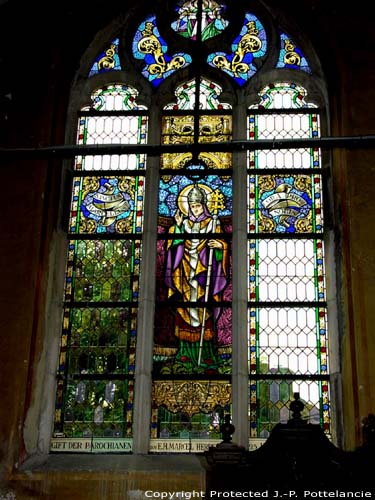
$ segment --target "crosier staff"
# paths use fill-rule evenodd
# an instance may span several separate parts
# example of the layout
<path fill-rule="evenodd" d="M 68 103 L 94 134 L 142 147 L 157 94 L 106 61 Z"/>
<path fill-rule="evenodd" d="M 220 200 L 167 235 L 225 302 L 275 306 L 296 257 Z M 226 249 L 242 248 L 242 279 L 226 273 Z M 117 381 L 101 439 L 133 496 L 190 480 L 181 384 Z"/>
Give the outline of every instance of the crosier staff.
<path fill-rule="evenodd" d="M 212 270 L 212 266 L 213 254 L 214 248 L 210 247 L 208 260 L 207 275 L 206 279 L 204 300 L 205 304 L 203 311 L 203 315 L 201 329 L 199 346 L 198 365 L 199 367 L 201 364 L 202 353 L 203 347 L 204 333 L 206 321 L 206 314 L 207 306 L 206 304 L 208 300 L 209 292 Z M 212 230 L 213 233 L 216 233 L 217 222 L 218 218 L 218 211 L 225 208 L 224 196 L 218 188 L 210 195 L 210 211 L 212 214 L 213 223 Z"/>

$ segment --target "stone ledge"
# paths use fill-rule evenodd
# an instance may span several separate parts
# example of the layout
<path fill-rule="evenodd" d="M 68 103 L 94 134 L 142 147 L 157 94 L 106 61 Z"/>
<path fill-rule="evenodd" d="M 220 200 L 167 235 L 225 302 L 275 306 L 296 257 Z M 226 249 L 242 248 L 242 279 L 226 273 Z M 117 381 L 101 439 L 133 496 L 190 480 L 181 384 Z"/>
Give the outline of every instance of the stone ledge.
<path fill-rule="evenodd" d="M 73 453 L 71 454 L 51 454 L 47 456 L 34 456 L 25 461 L 14 474 L 22 474 L 50 472 L 53 471 L 59 472 L 80 471 L 122 472 L 131 471 L 146 472 L 150 471 L 154 472 L 159 471 L 165 473 L 183 471 L 186 473 L 197 473 L 204 472 L 200 458 L 196 455 L 191 454 L 167 455 L 158 454 L 156 455 L 140 455 L 100 454 L 81 454 Z"/>
<path fill-rule="evenodd" d="M 38 456 L 31 457 L 18 469 L 14 470 L 8 479 L 7 487 L 14 493 L 17 500 L 25 500 L 46 498 L 56 500 L 115 500 L 144 500 L 150 497 L 144 492 L 179 492 L 180 496 L 185 492 L 204 492 L 206 484 L 205 471 L 200 458 L 196 455 L 121 455 L 117 454 L 109 455 L 80 455 L 75 453 L 50 455 L 46 457 Z"/>

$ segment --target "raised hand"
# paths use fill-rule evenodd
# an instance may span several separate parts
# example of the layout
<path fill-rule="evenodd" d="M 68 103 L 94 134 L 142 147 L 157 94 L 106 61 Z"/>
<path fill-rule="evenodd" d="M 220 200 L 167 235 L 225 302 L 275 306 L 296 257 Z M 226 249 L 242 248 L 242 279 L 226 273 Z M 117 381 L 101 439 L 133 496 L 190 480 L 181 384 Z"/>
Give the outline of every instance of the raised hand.
<path fill-rule="evenodd" d="M 180 210 L 178 208 L 174 217 L 175 221 L 178 226 L 182 226 L 181 225 L 183 221 L 183 216 Z"/>

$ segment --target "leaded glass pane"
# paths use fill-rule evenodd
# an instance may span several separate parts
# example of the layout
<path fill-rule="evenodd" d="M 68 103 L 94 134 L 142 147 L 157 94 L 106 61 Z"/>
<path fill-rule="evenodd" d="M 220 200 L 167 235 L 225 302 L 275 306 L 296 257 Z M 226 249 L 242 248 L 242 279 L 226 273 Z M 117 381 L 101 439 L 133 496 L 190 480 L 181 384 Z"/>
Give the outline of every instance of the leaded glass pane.
<path fill-rule="evenodd" d="M 278 68 L 295 69 L 299 69 L 311 74 L 311 70 L 307 61 L 300 49 L 286 33 L 281 32 L 280 37 L 281 47 L 278 61 L 276 67 Z"/>
<path fill-rule="evenodd" d="M 150 451 L 157 452 L 202 452 L 209 446 L 221 441 L 220 425 L 223 421 L 224 413 L 230 412 L 231 392 L 231 386 L 229 382 L 199 379 L 200 380 L 170 380 L 154 381 L 152 395 L 153 403 L 152 414 Z"/>
<path fill-rule="evenodd" d="M 107 452 L 131 452 L 133 393 L 140 267 L 142 247 L 144 180 L 135 170 L 145 166 L 145 158 L 140 155 L 76 158 L 69 223 L 69 237 L 65 285 L 65 304 L 59 361 L 54 436 L 51 446 L 52 451 Z M 137 90 L 124 85 L 111 85 L 93 92 L 93 108 L 85 108 L 79 118 L 77 140 L 78 144 L 110 144 L 114 142 L 141 144 L 146 140 L 147 118 L 136 102 Z M 97 170 L 116 171 L 116 175 L 98 175 Z M 139 113 L 135 116 L 128 113 L 134 110 Z"/>
<path fill-rule="evenodd" d="M 231 275 L 230 242 L 232 204 L 231 178 L 222 178 L 215 175 L 211 175 L 197 183 L 184 176 L 162 177 L 160 181 L 159 202 L 157 296 L 161 302 L 166 301 L 167 307 L 158 307 L 155 314 L 154 369 L 163 373 L 226 373 L 230 370 L 231 322 L 231 308 L 218 305 L 222 301 L 231 301 Z"/>
<path fill-rule="evenodd" d="M 64 318 L 63 345 L 69 349 L 69 372 L 70 376 L 81 374 L 128 374 L 134 372 L 134 368 L 136 325 L 136 309 L 124 308 L 82 308 L 65 309 Z M 63 352 L 60 357 L 59 372 L 63 377 L 66 366 L 66 356 Z"/>
<path fill-rule="evenodd" d="M 96 91 L 92 94 L 92 108 L 84 108 L 78 124 L 77 137 L 77 144 L 87 145 L 96 144 L 145 144 L 147 140 L 147 116 L 126 116 L 106 114 L 104 112 L 137 111 L 146 111 L 144 107 L 137 105 L 136 100 L 139 91 L 129 86 L 123 85 L 109 85 Z M 113 155 L 77 156 L 75 170 L 93 171 L 108 170 L 129 170 L 145 168 L 145 154 L 133 154 L 131 155 Z M 90 114 L 90 110 L 101 111 L 103 115 Z"/>
<path fill-rule="evenodd" d="M 199 109 L 207 110 L 210 109 L 229 109 L 230 105 L 226 103 L 222 103 L 219 99 L 219 97 L 222 92 L 222 88 L 217 84 L 211 81 L 201 78 L 199 92 Z M 196 90 L 196 82 L 195 79 L 185 82 L 176 88 L 175 94 L 178 102 L 167 105 L 164 109 L 181 110 L 193 110 L 195 106 Z"/>
<path fill-rule="evenodd" d="M 302 417 L 307 423 L 314 424 L 320 424 L 325 431 L 329 434 L 330 424 L 329 385 L 327 379 L 317 381 L 297 379 L 293 380 L 294 381 L 275 378 L 261 381 L 251 380 L 249 385 L 250 399 L 250 437 L 257 438 L 267 438 L 274 426 L 280 422 L 285 423 L 292 417 L 289 410 L 290 404 L 294 399 L 294 394 L 299 392 L 300 398 L 305 406 L 302 412 Z"/>
<path fill-rule="evenodd" d="M 122 116 L 82 116 L 79 121 L 78 140 L 78 144 L 142 144 L 146 142 L 147 117 L 143 116 L 127 116 L 126 118 Z M 143 169 L 145 166 L 145 156 L 141 154 L 135 154 L 131 155 L 101 155 L 77 157 L 76 170 L 94 171 L 107 170 L 118 170 Z"/>
<path fill-rule="evenodd" d="M 66 276 L 66 300 L 77 302 L 137 301 L 138 297 L 139 273 L 141 249 L 141 240 L 71 240 L 69 243 L 68 264 Z"/>
<path fill-rule="evenodd" d="M 249 374 L 255 378 L 250 384 L 250 425 L 252 437 L 266 438 L 275 424 L 289 419 L 288 406 L 297 391 L 305 404 L 304 416 L 309 422 L 322 424 L 326 432 L 330 432 L 328 393 L 328 380 L 322 383 L 322 376 L 328 376 L 327 343 L 327 319 L 324 263 L 322 184 L 320 153 L 318 148 L 254 151 L 249 152 L 248 177 L 249 284 L 248 289 L 249 311 Z M 315 105 L 307 102 L 305 89 L 293 83 L 279 82 L 262 88 L 260 104 L 250 107 L 248 126 L 248 138 L 270 140 L 315 138 L 320 136 L 320 120 Z M 256 173 L 257 169 L 269 169 L 269 173 Z M 289 112 L 294 108 L 299 112 Z"/>
<path fill-rule="evenodd" d="M 137 89 L 128 85 L 120 84 L 110 84 L 94 91 L 91 97 L 92 103 L 92 107 L 86 107 L 81 111 L 89 111 L 92 109 L 96 111 L 121 111 L 142 110 L 146 110 L 145 106 L 138 105 L 136 99 L 139 93 Z"/>
<path fill-rule="evenodd" d="M 263 175 L 249 176 L 249 232 L 288 234 L 319 232 L 323 232 L 321 176 L 315 175 L 282 174 L 278 175 Z"/>
<path fill-rule="evenodd" d="M 323 242 L 319 240 L 290 239 L 278 240 L 257 239 L 249 241 L 249 300 L 276 302 L 283 301 L 299 302 L 304 301 L 325 301 L 325 284 Z"/>
<path fill-rule="evenodd" d="M 302 374 L 300 375 L 328 374 L 327 357 L 327 337 L 326 314 L 325 308 L 300 307 L 286 308 L 268 308 L 263 307 L 250 309 L 250 373 L 257 373 Z M 256 360 L 252 353 L 256 353 Z"/>
<path fill-rule="evenodd" d="M 184 116 L 163 116 L 163 125 L 162 144 L 191 144 L 194 140 L 194 118 L 190 115 Z M 206 116 L 204 115 L 199 118 L 199 142 L 203 143 L 227 141 L 231 139 L 232 117 L 229 115 L 217 116 Z M 215 152 L 203 152 L 198 155 L 198 160 L 202 160 L 202 164 L 211 169 L 222 169 L 231 167 L 231 153 Z M 199 169 L 199 165 L 189 165 L 193 157 L 192 153 L 188 152 L 164 154 L 161 160 L 161 167 L 174 169 L 185 167 Z"/>
<path fill-rule="evenodd" d="M 106 438 L 106 451 L 110 451 L 112 438 L 123 438 L 132 436 L 131 424 L 132 420 L 133 396 L 133 382 L 107 378 L 99 380 L 83 380 L 79 378 L 69 379 L 66 385 L 59 381 L 56 411 L 55 430 L 61 426 L 63 437 L 56 432 L 52 445 L 52 451 L 72 451 L 89 452 L 101 447 L 94 445 L 94 438 Z M 132 442 L 129 442 L 126 450 L 121 446 L 113 451 L 130 451 Z M 60 447 L 58 437 L 67 438 L 60 441 Z M 77 439 L 71 438 L 82 438 L 81 442 Z"/>
<path fill-rule="evenodd" d="M 144 20 L 139 26 L 134 37 L 132 46 L 133 52 L 133 56 L 137 59 L 143 60 L 145 64 L 142 74 L 156 87 L 160 85 L 167 77 L 190 64 L 192 60 L 190 55 L 182 52 L 177 53 L 170 57 L 167 53 L 168 47 L 166 42 L 161 36 L 156 24 L 156 15 L 151 15 Z"/>
<path fill-rule="evenodd" d="M 277 114 L 250 114 L 249 117 L 248 127 L 249 139 L 263 139 L 267 140 L 315 138 L 320 136 L 320 126 L 319 117 L 316 113 L 302 114 L 285 114 L 281 113 Z M 291 169 L 316 168 L 320 168 L 320 152 L 319 148 L 295 149 L 252 151 L 249 152 L 249 164 L 250 168 L 287 168 Z"/>
<path fill-rule="evenodd" d="M 232 341 L 231 277 L 232 185 L 231 172 L 232 162 L 231 153 L 202 152 L 194 157 L 192 152 L 162 155 L 161 161 L 162 169 L 159 186 L 156 294 L 157 300 L 154 323 L 153 374 L 153 402 L 151 451 L 203 451 L 207 444 L 216 442 L 220 437 L 218 433 L 219 426 L 230 404 L 231 345 Z M 231 140 L 232 124 L 231 114 L 173 114 L 173 110 L 229 110 L 229 106 L 221 104 L 218 98 L 222 88 L 206 80 L 201 80 L 200 86 L 201 94 L 199 104 L 195 101 L 196 91 L 195 80 L 179 85 L 176 91 L 177 102 L 167 106 L 162 123 L 162 144 L 193 144 L 195 140 L 206 143 Z M 196 381 L 195 376 L 201 376 L 202 380 Z M 217 379 L 227 376 L 227 380 Z"/>
<path fill-rule="evenodd" d="M 254 59 L 260 58 L 266 54 L 267 48 L 267 38 L 265 30 L 259 19 L 251 13 L 246 13 L 243 26 L 239 34 L 233 41 L 231 46 L 232 50 L 231 55 L 224 52 L 215 52 L 210 54 L 207 59 L 208 64 L 213 67 L 221 70 L 228 74 L 241 86 L 245 84 L 256 72 L 258 68 L 254 63 Z"/>
<path fill-rule="evenodd" d="M 204 41 L 221 33 L 226 28 L 228 24 L 223 15 L 225 11 L 225 5 L 212 0 L 202 0 L 201 27 L 201 40 Z M 183 0 L 177 3 L 176 11 L 178 16 L 177 20 L 172 23 L 172 29 L 185 38 L 189 38 L 195 40 L 197 39 L 198 21 L 198 3 L 193 0 L 185 1 Z"/>
<path fill-rule="evenodd" d="M 250 125 L 250 138 L 259 139 L 287 139 L 292 138 L 296 139 L 309 138 L 314 138 L 318 137 L 319 122 L 319 118 L 317 114 L 290 114 L 292 113 L 285 114 L 279 113 L 275 114 L 261 114 L 251 116 Z"/>
<path fill-rule="evenodd" d="M 199 120 L 192 115 L 164 115 L 162 125 L 162 144 L 191 144 L 195 141 L 194 129 L 198 126 L 198 141 L 202 143 L 231 141 L 232 121 L 231 113 L 220 115 L 200 115 Z M 230 109 L 229 104 L 220 102 L 221 87 L 205 79 L 200 80 L 200 92 L 199 109 L 213 110 Z M 178 86 L 175 93 L 178 102 L 166 105 L 165 110 L 192 110 L 195 104 L 196 88 L 195 79 Z M 231 153 L 215 152 L 203 152 L 198 155 L 198 160 L 202 160 L 204 167 L 222 169 L 231 167 Z M 161 156 L 161 168 L 181 168 L 189 165 L 193 157 L 192 153 L 188 152 L 167 154 Z M 204 168 L 197 165 L 190 165 L 190 169 Z"/>
<path fill-rule="evenodd" d="M 275 150 L 264 150 L 255 152 L 250 150 L 249 157 L 249 167 L 262 169 L 269 168 L 269 169 L 276 168 L 295 169 L 320 168 L 320 151 L 318 148 L 304 149 Z"/>
<path fill-rule="evenodd" d="M 105 234 L 116 233 L 140 233 L 142 225 L 144 182 L 143 177 L 112 177 L 108 176 L 103 177 L 89 176 L 91 177 L 74 178 L 73 189 L 73 196 L 71 210 L 71 217 L 70 232 L 78 234 L 89 233 Z"/>
<path fill-rule="evenodd" d="M 117 38 L 112 41 L 112 42 L 97 58 L 92 67 L 89 73 L 89 77 L 99 73 L 104 73 L 110 71 L 118 71 L 122 69 L 118 53 L 119 39 Z"/>
<path fill-rule="evenodd" d="M 259 104 L 250 105 L 249 109 L 289 109 L 312 108 L 318 107 L 313 102 L 306 103 L 305 97 L 306 99 L 307 92 L 305 88 L 293 82 L 276 82 L 268 85 L 259 92 L 260 100 Z"/>

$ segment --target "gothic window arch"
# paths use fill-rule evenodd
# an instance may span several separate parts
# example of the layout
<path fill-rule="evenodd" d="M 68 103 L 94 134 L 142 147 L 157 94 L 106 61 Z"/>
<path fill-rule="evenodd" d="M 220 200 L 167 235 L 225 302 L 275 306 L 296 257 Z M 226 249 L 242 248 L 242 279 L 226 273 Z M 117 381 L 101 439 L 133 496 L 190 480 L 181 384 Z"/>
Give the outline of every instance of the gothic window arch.
<path fill-rule="evenodd" d="M 64 312 L 58 370 L 56 405 L 51 450 L 89 452 L 199 452 L 220 440 L 219 426 L 226 412 L 232 413 L 238 443 L 253 447 L 262 444 L 275 424 L 289 418 L 288 406 L 296 391 L 305 402 L 305 418 L 331 432 L 326 275 L 324 259 L 324 225 L 322 153 L 316 146 L 298 146 L 298 140 L 318 138 L 327 127 L 324 85 L 313 52 L 306 53 L 297 31 L 278 24 L 276 15 L 257 2 L 218 2 L 211 0 L 168 2 L 164 12 L 138 9 L 123 16 L 123 26 L 108 31 L 108 40 L 100 40 L 94 57 L 84 59 L 73 88 L 70 109 L 72 127 L 80 145 L 123 145 L 122 149 L 78 156 L 74 163 L 68 234 L 69 244 L 65 283 Z M 292 140 L 289 149 L 262 144 L 266 140 Z"/>

